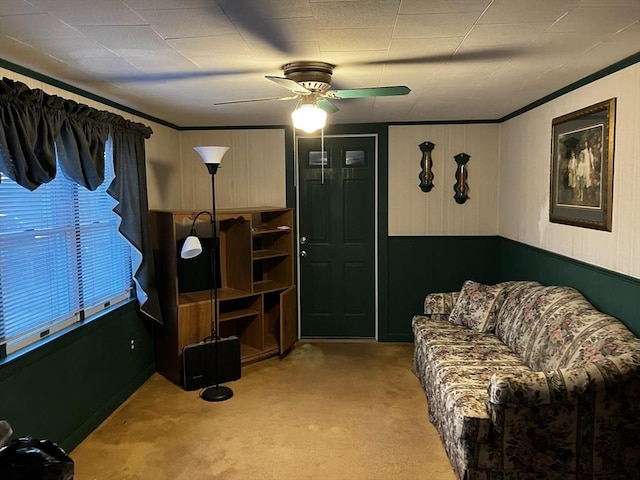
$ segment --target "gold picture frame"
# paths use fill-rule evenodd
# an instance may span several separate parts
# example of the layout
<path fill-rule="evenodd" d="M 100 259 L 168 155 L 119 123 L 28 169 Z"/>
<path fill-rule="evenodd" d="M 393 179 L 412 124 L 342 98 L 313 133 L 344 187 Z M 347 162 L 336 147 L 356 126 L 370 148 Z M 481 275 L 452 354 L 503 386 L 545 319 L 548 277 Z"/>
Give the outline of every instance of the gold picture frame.
<path fill-rule="evenodd" d="M 552 124 L 552 133 L 549 218 L 551 222 L 602 230 L 611 231 L 612 225 L 614 153 L 616 97 L 553 119 Z"/>

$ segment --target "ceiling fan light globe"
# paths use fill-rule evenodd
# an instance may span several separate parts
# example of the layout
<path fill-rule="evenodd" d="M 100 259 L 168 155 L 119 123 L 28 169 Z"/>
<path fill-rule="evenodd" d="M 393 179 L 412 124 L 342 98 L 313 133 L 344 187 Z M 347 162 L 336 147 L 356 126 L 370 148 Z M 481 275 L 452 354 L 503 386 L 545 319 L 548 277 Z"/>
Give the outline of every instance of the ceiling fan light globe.
<path fill-rule="evenodd" d="M 316 105 L 310 104 L 302 104 L 295 110 L 291 114 L 293 122 L 295 128 L 300 129 L 307 133 L 312 133 L 324 127 L 326 123 L 327 113 Z"/>

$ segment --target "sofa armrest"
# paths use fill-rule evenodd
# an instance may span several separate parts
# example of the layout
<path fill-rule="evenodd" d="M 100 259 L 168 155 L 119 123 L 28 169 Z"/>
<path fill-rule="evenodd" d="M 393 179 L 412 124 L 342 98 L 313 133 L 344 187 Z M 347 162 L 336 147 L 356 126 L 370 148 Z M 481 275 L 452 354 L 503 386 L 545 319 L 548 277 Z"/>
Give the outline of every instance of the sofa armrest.
<path fill-rule="evenodd" d="M 487 407 L 497 444 L 501 446 L 505 464 L 516 465 L 534 471 L 584 471 L 603 475 L 607 472 L 637 474 L 637 462 L 640 457 L 640 354 L 626 354 L 618 357 L 610 357 L 578 367 L 546 372 L 527 372 L 520 374 L 494 374 L 489 381 Z"/>
<path fill-rule="evenodd" d="M 613 389 L 618 394 L 618 390 L 629 382 L 636 383 L 640 380 L 640 354 L 628 354 L 617 357 L 608 357 L 595 363 L 590 363 L 577 367 L 544 372 L 496 373 L 491 377 L 488 388 L 488 402 L 497 405 L 520 404 L 536 405 L 555 404 L 574 401 L 581 396 L 597 394 L 608 389 Z M 635 400 L 640 400 L 640 392 Z"/>
<path fill-rule="evenodd" d="M 451 312 L 460 292 L 447 292 L 445 293 L 433 293 L 426 295 L 424 302 L 424 314 L 429 316 L 434 315 L 441 315 L 448 316 Z"/>
<path fill-rule="evenodd" d="M 494 373 L 490 379 L 488 387 L 488 400 L 489 404 L 504 406 L 515 404 L 531 405 L 551 403 L 551 393 L 549 382 L 555 374 L 560 372 L 533 372 L 503 373 Z"/>

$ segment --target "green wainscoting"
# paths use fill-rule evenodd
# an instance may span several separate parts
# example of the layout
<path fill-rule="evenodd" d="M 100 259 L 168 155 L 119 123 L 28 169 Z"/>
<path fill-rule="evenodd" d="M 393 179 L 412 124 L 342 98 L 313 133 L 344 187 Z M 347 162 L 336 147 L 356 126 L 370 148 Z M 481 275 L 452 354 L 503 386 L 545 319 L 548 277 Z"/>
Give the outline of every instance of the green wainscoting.
<path fill-rule="evenodd" d="M 411 319 L 414 314 L 421 312 L 424 297 L 427 293 L 459 290 L 464 280 L 469 279 L 489 284 L 507 280 L 534 280 L 546 285 L 565 285 L 575 287 L 598 309 L 619 319 L 629 327 L 636 335 L 640 336 L 640 280 L 524 244 L 496 236 L 412 237 L 388 237 L 388 308 L 386 314 L 388 321 L 380 324 L 379 337 L 381 341 L 413 341 L 411 329 Z"/>
<path fill-rule="evenodd" d="M 535 280 L 546 285 L 564 285 L 576 288 L 598 309 L 619 319 L 627 325 L 636 335 L 640 336 L 640 280 L 582 262 L 508 239 L 500 238 L 500 262 L 501 280 L 521 279 L 526 280 Z"/>
<path fill-rule="evenodd" d="M 17 358 L 4 360 L 0 365 L 0 419 L 5 419 L 13 426 L 14 437 L 30 435 L 36 438 L 52 440 L 68 451 L 72 450 L 143 383 L 155 370 L 151 325 L 138 315 L 135 302 L 131 302 L 109 312 L 79 328 L 76 328 Z M 135 348 L 131 350 L 131 339 Z"/>
<path fill-rule="evenodd" d="M 499 260 L 500 238 L 495 236 L 394 236 L 388 238 L 388 297 L 387 324 L 380 324 L 379 340 L 384 341 L 412 342 L 411 320 L 414 315 L 422 312 L 424 298 L 427 293 L 459 290 L 465 280 L 470 279 L 483 283 L 491 284 L 500 281 Z"/>

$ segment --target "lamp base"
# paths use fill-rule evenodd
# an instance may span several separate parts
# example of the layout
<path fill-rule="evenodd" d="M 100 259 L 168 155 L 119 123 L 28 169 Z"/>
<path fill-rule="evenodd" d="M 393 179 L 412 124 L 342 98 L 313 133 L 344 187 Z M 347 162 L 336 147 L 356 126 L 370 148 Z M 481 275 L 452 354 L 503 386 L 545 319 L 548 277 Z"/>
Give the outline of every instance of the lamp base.
<path fill-rule="evenodd" d="M 206 388 L 201 392 L 200 397 L 204 400 L 210 402 L 215 402 L 224 401 L 230 399 L 233 395 L 233 391 L 229 387 L 217 385 L 218 386 L 211 386 Z"/>

